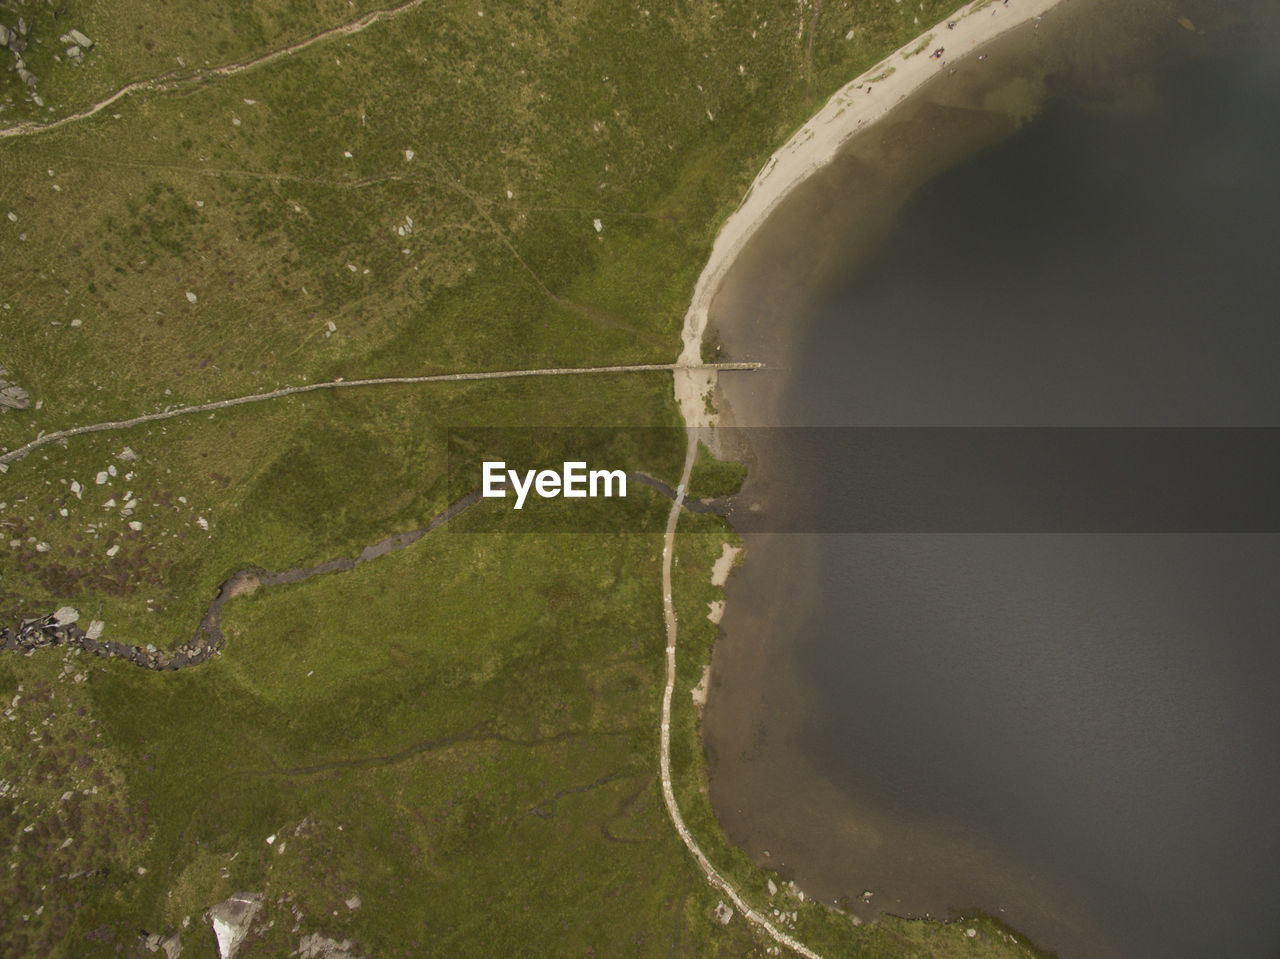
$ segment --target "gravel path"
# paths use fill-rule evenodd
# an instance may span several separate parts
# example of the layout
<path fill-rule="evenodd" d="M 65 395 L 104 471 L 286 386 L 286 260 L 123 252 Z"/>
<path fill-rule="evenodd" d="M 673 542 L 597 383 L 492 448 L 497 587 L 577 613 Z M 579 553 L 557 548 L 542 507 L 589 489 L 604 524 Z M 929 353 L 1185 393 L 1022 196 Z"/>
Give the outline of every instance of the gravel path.
<path fill-rule="evenodd" d="M 13 450 L 0 454 L 0 467 L 22 458 L 39 447 L 82 434 L 126 429 L 147 423 L 187 415 L 202 413 L 316 391 L 392 385 L 412 385 L 445 382 L 458 382 L 553 376 L 654 372 L 674 372 L 686 369 L 686 365 L 675 363 L 613 366 L 556 368 L 443 374 L 409 377 L 390 377 L 355 380 L 338 380 L 288 387 L 268 392 L 237 397 L 190 406 L 177 407 L 124 420 L 103 422 L 46 433 Z M 711 371 L 739 370 L 748 371 L 761 368 L 761 363 L 719 363 L 702 365 L 696 368 Z"/>
<path fill-rule="evenodd" d="M 230 76 L 268 64 L 301 51 L 313 45 L 335 37 L 351 35 L 362 31 L 377 22 L 394 18 L 421 5 L 425 0 L 410 0 L 399 6 L 375 10 L 351 22 L 325 30 L 299 42 L 254 58 L 204 70 L 194 70 L 187 73 L 172 73 L 156 78 L 132 82 L 84 110 L 47 123 L 24 122 L 0 130 L 0 138 L 43 133 L 80 120 L 90 118 L 130 94 L 143 91 L 162 92 L 205 81 Z"/>

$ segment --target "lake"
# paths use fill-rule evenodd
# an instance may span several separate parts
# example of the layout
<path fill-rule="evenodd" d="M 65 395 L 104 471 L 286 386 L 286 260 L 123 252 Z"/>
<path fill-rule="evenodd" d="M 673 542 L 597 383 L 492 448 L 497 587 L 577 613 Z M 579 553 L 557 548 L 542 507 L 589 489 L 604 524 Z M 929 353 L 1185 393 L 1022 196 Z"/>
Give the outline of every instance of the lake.
<path fill-rule="evenodd" d="M 919 915 L 981 908 L 1064 957 L 1275 959 L 1280 953 L 1280 537 L 1271 531 L 1205 532 L 1151 521 L 1130 532 L 1088 515 L 1073 523 L 973 532 L 901 523 L 871 532 L 823 532 L 779 522 L 747 536 L 746 562 L 731 578 L 704 721 L 712 803 L 730 839 L 813 894 L 869 919 L 881 911 Z M 1280 37 L 1278 5 L 1254 1 L 1165 3 L 1072 0 L 937 79 L 786 200 L 734 266 L 711 312 L 724 357 L 766 361 L 769 370 L 726 382 L 721 405 L 734 425 L 787 428 L 751 435 L 751 475 L 739 501 L 768 515 L 803 491 L 810 513 L 839 514 L 844 490 L 807 484 L 786 429 L 947 427 L 956 437 L 990 435 L 973 427 L 1071 428 L 1280 427 Z"/>

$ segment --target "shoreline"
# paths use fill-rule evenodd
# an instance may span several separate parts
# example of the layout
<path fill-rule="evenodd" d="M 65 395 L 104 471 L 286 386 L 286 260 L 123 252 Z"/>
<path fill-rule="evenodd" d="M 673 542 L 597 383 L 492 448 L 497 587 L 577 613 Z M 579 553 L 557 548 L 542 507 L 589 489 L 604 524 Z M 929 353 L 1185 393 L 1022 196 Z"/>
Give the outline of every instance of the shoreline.
<path fill-rule="evenodd" d="M 734 884 L 714 867 L 685 822 L 674 793 L 671 764 L 671 714 L 677 676 L 678 625 L 672 587 L 675 535 L 700 441 L 715 449 L 714 430 L 719 417 L 712 404 L 717 382 L 715 371 L 702 366 L 701 352 L 712 303 L 732 265 L 747 244 L 794 188 L 831 162 L 845 143 L 872 125 L 935 77 L 953 59 L 961 58 L 1059 4 L 1061 0 L 973 0 L 843 86 L 768 159 L 737 208 L 720 227 L 707 262 L 699 276 L 682 328 L 682 350 L 673 372 L 674 397 L 684 420 L 688 439 L 685 461 L 666 527 L 661 556 L 665 657 L 665 675 L 659 726 L 659 765 L 663 801 L 674 829 L 710 885 L 724 895 L 744 919 L 781 946 L 807 959 L 821 959 L 819 954 L 780 928 L 766 915 L 749 905 Z M 700 681 L 690 692 L 700 721 L 699 690 L 710 686 L 710 661 L 704 664 Z M 948 59 L 935 61 L 928 51 L 937 38 L 947 49 Z M 712 616 L 723 615 L 723 602 Z"/>
<path fill-rule="evenodd" d="M 848 248 L 836 248 L 829 257 L 817 256 L 806 259 L 805 248 L 823 253 L 829 237 L 841 238 L 845 231 L 861 236 L 869 235 L 873 238 L 866 246 L 888 232 L 877 232 L 872 217 L 861 215 L 864 207 L 876 214 L 893 205 L 888 199 L 877 207 L 872 203 L 855 200 L 859 196 L 875 195 L 863 188 L 863 182 L 873 185 L 888 181 L 893 171 L 906 169 L 914 162 L 926 163 L 947 160 L 947 153 L 932 146 L 935 131 L 948 132 L 953 128 L 960 129 L 959 121 L 950 125 L 946 122 L 959 114 L 959 110 L 975 103 L 985 106 L 987 101 L 975 98 L 971 99 L 957 82 L 972 76 L 975 91 L 1001 88 L 998 74 L 1008 68 L 1010 77 L 1018 66 L 1019 53 L 1026 64 L 1044 64 L 1047 68 L 1055 62 L 1051 45 L 1060 26 L 1065 36 L 1075 32 L 1074 40 L 1087 43 L 1086 54 L 1068 52 L 1061 54 L 1060 72 L 1043 74 L 1052 78 L 1053 83 L 1040 85 L 1041 73 L 1028 73 L 1028 85 L 1035 93 L 1044 92 L 1072 106 L 1083 103 L 1086 109 L 1096 107 L 1099 113 L 1107 111 L 1108 107 L 1116 107 L 1115 114 L 1108 112 L 1108 120 L 1125 120 L 1130 110 L 1136 113 L 1151 108 L 1153 103 L 1163 103 L 1168 91 L 1156 83 L 1177 75 L 1186 83 L 1190 82 L 1186 74 L 1176 72 L 1182 69 L 1183 59 L 1201 68 L 1201 75 L 1213 76 L 1222 69 L 1222 60 L 1212 58 L 1225 52 L 1229 64 L 1235 43 L 1227 44 L 1217 23 L 1207 18 L 1203 20 L 1194 10 L 1188 11 L 1200 28 L 1199 32 L 1193 31 L 1186 23 L 1172 21 L 1166 17 L 1156 23 L 1151 31 L 1131 29 L 1140 17 L 1136 11 L 1112 28 L 1098 22 L 1094 16 L 1096 9 L 1092 4 L 1079 3 L 1073 6 L 1053 6 L 1038 30 L 1028 20 L 1035 21 L 1039 14 L 1024 16 L 1020 21 L 1022 28 L 1020 32 L 1013 32 L 1019 24 L 1006 22 L 1005 29 L 992 33 L 993 39 L 1003 34 L 1008 35 L 995 41 L 996 45 L 984 51 L 990 54 L 988 63 L 975 62 L 975 52 L 984 52 L 982 48 L 968 54 L 968 59 L 958 56 L 941 69 L 946 71 L 952 66 L 959 67 L 960 76 L 946 77 L 947 81 L 925 88 L 922 82 L 911 91 L 916 95 L 902 100 L 896 98 L 892 105 L 900 108 L 893 114 L 890 108 L 884 109 L 871 120 L 862 122 L 856 117 L 851 120 L 854 130 L 841 139 L 837 134 L 828 138 L 839 142 L 823 151 L 802 139 L 808 130 L 816 125 L 827 130 L 841 122 L 834 116 L 829 116 L 827 128 L 820 126 L 823 115 L 833 113 L 833 104 L 850 91 L 851 85 L 846 84 L 837 95 L 825 104 L 822 113 L 810 120 L 763 164 L 737 210 L 727 217 L 722 231 L 716 235 L 714 249 L 697 283 L 696 292 L 685 320 L 685 355 L 698 355 L 714 346 L 704 344 L 704 337 L 713 323 L 722 337 L 727 354 L 764 360 L 780 374 L 774 379 L 731 380 L 720 384 L 722 392 L 716 392 L 715 399 L 720 412 L 708 410 L 701 432 L 704 436 L 725 435 L 718 427 L 734 425 L 735 416 L 746 426 L 781 425 L 776 415 L 781 412 L 781 402 L 770 408 L 769 403 L 780 390 L 788 390 L 797 403 L 789 411 L 802 420 L 804 416 L 821 416 L 815 410 L 826 409 L 830 397 L 849 397 L 847 409 L 850 416 L 866 416 L 871 408 L 862 411 L 856 397 L 866 395 L 873 404 L 877 394 L 877 388 L 897 385 L 904 393 L 911 388 L 902 386 L 896 366 L 888 363 L 882 379 L 877 377 L 876 362 L 882 352 L 895 358 L 898 341 L 890 338 L 888 334 L 897 315 L 902 294 L 893 292 L 902 283 L 911 283 L 909 269 L 893 273 L 888 281 L 875 262 L 867 260 L 864 248 L 850 239 Z M 749 721 L 756 719 L 751 709 L 760 707 L 766 697 L 759 692 L 767 689 L 775 707 L 766 717 L 770 722 L 770 731 L 776 734 L 779 729 L 784 729 L 783 735 L 774 735 L 775 743 L 780 743 L 786 738 L 784 721 L 798 716 L 795 710 L 800 703 L 794 696 L 789 699 L 772 692 L 771 666 L 776 671 L 793 649 L 785 641 L 777 626 L 786 624 L 788 613 L 780 613 L 784 618 L 771 626 L 765 617 L 771 613 L 775 615 L 789 605 L 793 615 L 807 612 L 812 607 L 802 598 L 788 602 L 768 599 L 773 593 L 765 591 L 773 585 L 768 578 L 770 570 L 785 570 L 789 580 L 803 579 L 806 572 L 797 565 L 785 562 L 791 554 L 779 554 L 761 543 L 760 557 L 752 556 L 753 562 L 738 575 L 747 577 L 740 582 L 735 580 L 735 596 L 747 601 L 740 612 L 736 604 L 725 612 L 731 639 L 743 630 L 738 640 L 722 647 L 717 644 L 714 675 L 703 679 L 702 685 L 707 686 L 713 678 L 718 689 L 723 686 L 724 697 L 711 701 L 710 723 L 701 726 L 701 744 L 706 755 L 702 761 L 705 768 L 709 758 L 715 767 L 715 756 L 730 757 L 739 764 L 735 772 L 732 761 L 723 762 L 721 777 L 718 781 L 713 777 L 709 785 L 709 795 L 715 799 L 714 814 L 727 838 L 730 825 L 734 826 L 734 832 L 728 840 L 746 852 L 754 863 L 767 868 L 779 861 L 780 848 L 784 848 L 785 859 L 793 866 L 795 880 L 806 885 L 807 890 L 829 903 L 850 889 L 863 889 L 863 885 L 853 886 L 853 882 L 867 878 L 874 882 L 877 875 L 892 876 L 895 886 L 886 885 L 883 891 L 878 885 L 865 887 L 876 891 L 877 912 L 886 915 L 909 916 L 929 916 L 923 909 L 955 901 L 954 896 L 946 890 L 976 882 L 975 877 L 983 870 L 954 871 L 954 881 L 942 870 L 937 874 L 943 878 L 935 882 L 926 869 L 911 865 L 924 859 L 912 854 L 923 847 L 931 854 L 929 839 L 896 844 L 883 842 L 878 860 L 870 854 L 858 862 L 858 875 L 848 868 L 849 850 L 858 850 L 858 841 L 868 835 L 874 840 L 881 838 L 869 832 L 879 823 L 899 824 L 908 820 L 895 818 L 907 807 L 893 793 L 887 792 L 876 797 L 880 802 L 878 809 L 873 802 L 864 802 L 862 809 L 856 809 L 852 803 L 837 806 L 833 803 L 828 817 L 813 816 L 803 829 L 798 827 L 784 835 L 785 830 L 770 828 L 771 823 L 788 822 L 792 808 L 788 802 L 787 788 L 773 788 L 772 783 L 780 782 L 790 786 L 805 782 L 798 776 L 788 776 L 788 770 L 799 770 L 796 766 L 789 767 L 778 758 L 786 753 L 786 748 L 775 748 L 770 762 L 761 754 L 747 754 L 738 748 L 750 740 L 747 733 L 736 739 L 731 735 L 731 730 L 750 730 Z M 1115 953 L 1125 943 L 1142 945 L 1144 936 L 1149 941 L 1165 933 L 1162 929 L 1153 929 L 1154 923 L 1139 910 L 1116 905 L 1119 900 L 1099 895 L 1097 883 L 1080 883 L 1073 885 L 1064 880 L 1056 883 L 1064 894 L 1059 900 L 1055 887 L 1038 887 L 1041 891 L 1032 896 L 1030 884 L 1022 891 L 1018 902 L 1007 901 L 999 895 L 1000 883 L 1016 873 L 1011 868 L 1007 874 L 988 870 L 996 896 L 981 898 L 976 894 L 963 900 L 970 904 L 980 900 L 995 912 L 991 904 L 1001 903 L 998 914 L 1046 948 L 1080 948 L 1083 954 Z M 859 387 L 856 380 L 848 382 L 846 389 L 819 390 L 820 378 L 813 375 L 814 369 L 831 376 L 833 386 L 839 387 L 846 368 L 843 363 L 817 363 L 809 366 L 796 361 L 793 369 L 787 361 L 791 355 L 788 350 L 794 348 L 797 355 L 804 358 L 821 357 L 831 349 L 831 344 L 845 341 L 834 321 L 821 325 L 811 314 L 793 309 L 798 304 L 809 305 L 816 301 L 821 305 L 826 303 L 811 292 L 816 289 L 826 290 L 807 280 L 809 273 L 821 277 L 821 271 L 830 263 L 842 268 L 853 262 L 867 276 L 875 277 L 879 273 L 879 282 L 871 296 L 863 299 L 870 301 L 869 319 L 879 310 L 879 317 L 866 326 L 871 332 L 853 334 L 862 329 L 862 304 L 855 304 L 845 309 L 839 315 L 840 321 L 849 324 L 848 342 L 852 349 L 850 355 L 855 361 L 848 368 L 851 375 L 857 376 L 856 369 L 867 368 L 871 374 Z M 849 761 L 840 768 L 845 782 L 851 786 L 850 795 L 854 794 L 864 776 L 859 767 L 859 755 L 850 751 Z M 932 363 L 919 365 L 929 373 L 945 368 L 948 360 L 944 350 L 935 349 L 925 355 Z M 932 221 L 913 221 L 897 218 L 897 222 L 911 222 L 914 229 L 900 230 L 899 239 L 904 233 L 909 239 L 921 236 Z M 903 252 L 913 252 L 907 245 L 890 248 L 890 255 L 884 258 L 892 264 L 911 263 L 910 259 L 902 256 Z M 992 98 L 990 112 L 997 115 L 1006 112 L 1020 119 L 1010 108 L 1011 95 L 1007 100 Z M 895 894 L 908 900 L 908 893 L 919 897 L 914 902 L 930 904 L 920 908 L 895 908 Z M 943 257 L 951 243 L 969 232 L 962 226 L 954 233 L 946 233 L 940 245 Z M 827 656 L 810 656 L 806 664 L 812 671 L 812 675 L 821 676 Z M 949 193 L 970 196 L 969 206 L 960 206 L 971 213 L 979 209 L 977 197 L 981 194 L 951 189 Z M 869 102 L 878 99 L 888 102 L 879 88 L 872 94 L 857 88 L 857 80 L 852 85 L 858 95 Z M 839 847 L 838 852 L 824 857 L 826 849 L 836 846 L 836 840 L 843 835 L 842 828 L 847 824 L 849 828 L 847 842 Z M 922 274 L 924 286 L 931 277 L 948 276 L 937 271 L 934 260 L 930 260 L 930 269 Z M 1113 854 L 1106 849 L 1104 844 L 1098 844 L 1102 851 L 1089 860 L 1106 863 Z M 874 124 L 876 120 L 883 120 L 873 134 L 860 140 L 855 135 Z M 993 259 L 993 283 L 1001 283 L 1001 259 Z M 1036 863 L 1033 857 L 1021 858 L 1015 853 L 1008 860 L 1019 866 Z M 925 206 L 929 206 L 929 196 L 935 198 L 946 190 L 948 184 L 929 184 L 939 188 L 937 192 L 923 197 Z M 1029 170 L 1027 176 L 1034 185 L 1037 168 L 1046 177 L 1046 167 L 1038 164 Z M 975 855 L 955 860 L 963 865 L 972 860 L 976 862 L 983 849 L 974 845 Z M 991 288 L 978 279 L 969 283 L 971 292 Z M 913 353 L 901 363 L 901 371 L 908 372 L 915 368 L 908 361 L 915 358 Z M 850 730 L 855 737 L 860 734 L 857 722 L 836 728 Z M 936 308 L 928 315 L 946 318 L 948 310 Z M 906 196 L 922 181 L 912 181 L 907 177 Z M 1086 855 L 1068 851 L 1071 858 L 1063 860 L 1075 863 Z M 979 122 L 965 119 L 966 128 L 984 129 Z M 947 343 L 946 339 L 920 334 L 919 339 Z M 757 558 L 762 564 L 763 576 L 752 574 Z M 1191 101 L 1205 108 L 1201 101 L 1210 99 L 1208 93 Z M 988 198 L 984 197 L 981 209 L 984 213 L 991 209 Z M 761 859 L 762 849 L 772 850 L 772 859 Z M 692 685 L 697 676 L 687 672 L 685 679 L 688 685 Z M 925 324 L 921 328 L 937 333 L 936 324 Z M 833 739 L 832 754 L 838 753 L 840 740 Z M 1040 151 L 1030 154 L 1040 159 L 1044 158 L 1043 139 Z M 1042 215 L 1036 217 L 1035 222 L 1040 225 L 1050 221 Z M 753 802 L 757 805 L 747 816 L 740 807 L 750 807 Z M 1062 875 L 1055 876 L 1046 870 L 1046 879 L 1062 880 Z M 810 160 L 808 171 L 801 160 L 807 153 Z M 735 681 L 738 685 L 732 699 L 728 692 Z M 946 42 L 947 56 L 952 55 L 953 43 Z M 1060 136 L 1048 139 L 1051 144 L 1064 142 Z M 1037 905 L 1047 903 L 1052 907 L 1048 910 L 1038 910 Z M 892 703 L 892 684 L 884 698 Z M 1001 182 L 998 170 L 996 177 L 986 176 L 986 180 Z M 926 48 L 926 53 L 938 45 L 934 39 Z M 900 50 L 886 62 L 892 63 L 904 50 Z M 972 165 L 991 170 L 984 161 Z M 781 161 L 788 161 L 790 169 L 781 169 Z M 962 186 L 973 186 L 973 179 L 961 182 Z M 1176 103 L 1188 102 L 1186 97 L 1176 97 Z M 800 292 L 793 295 L 785 292 L 793 287 Z M 764 488 L 777 492 L 776 477 L 773 486 Z M 790 346 L 798 339 L 804 348 Z M 840 617 L 834 616 L 828 622 L 834 625 Z M 828 216 L 831 228 L 825 226 L 824 216 Z M 722 342 L 712 331 L 711 335 L 716 343 Z M 1187 136 L 1188 143 L 1197 143 L 1197 139 Z M 1012 889 L 1017 884 L 1015 880 L 1006 884 Z M 1004 906 L 1009 906 L 1009 916 L 1004 915 Z M 1239 77 L 1227 69 L 1226 76 Z M 1179 125 L 1178 132 L 1185 132 L 1185 125 Z M 752 539 L 748 544 L 754 548 L 758 544 Z M 783 846 L 786 840 L 793 840 L 789 847 Z M 865 847 L 874 849 L 874 843 L 866 843 Z M 878 873 L 871 870 L 888 865 Z M 845 215 L 846 209 L 854 212 L 853 216 Z M 980 10 L 978 19 L 987 19 Z M 1174 156 L 1171 150 L 1160 155 Z M 1011 8 L 1020 0 L 1010 0 Z M 842 876 L 850 877 L 842 886 Z M 998 864 L 997 858 L 993 855 L 990 861 Z M 934 909 L 933 915 L 946 915 Z M 708 773 L 714 774 L 715 768 L 707 768 Z M 886 218 L 879 226 L 892 222 Z M 1001 851 L 999 847 L 991 846 L 996 853 Z M 880 813 L 885 813 L 879 820 L 874 816 Z M 926 770 L 923 775 L 931 777 L 932 773 Z M 1159 882 L 1167 881 L 1164 876 L 1159 876 Z M 765 642 L 767 636 L 774 636 L 773 640 Z M 747 765 L 751 761 L 757 761 L 754 767 Z M 1071 182 L 1069 177 L 1064 177 L 1062 182 Z M 1185 87 L 1177 87 L 1178 91 L 1185 92 Z M 896 413 L 900 407 L 889 407 Z M 948 287 L 946 296 L 953 296 Z M 762 462 L 769 474 L 773 472 Z M 890 199 L 897 199 L 897 194 L 892 194 Z M 864 224 L 870 224 L 870 229 L 864 229 Z M 844 862 L 840 861 L 840 854 L 844 854 Z M 1009 846 L 1015 850 L 1025 847 Z M 1206 85 L 1211 92 L 1214 85 Z M 1205 69 L 1206 63 L 1214 70 Z M 1218 49 L 1218 44 L 1228 49 Z M 875 75 L 873 71 L 863 76 Z M 870 713 L 860 713 L 865 718 Z M 1229 35 L 1233 41 L 1239 38 Z M 837 215 L 831 217 L 828 210 Z M 1245 60 L 1242 53 L 1238 59 Z M 783 367 L 779 368 L 780 357 Z"/>
<path fill-rule="evenodd" d="M 967 56 L 1007 32 L 1042 15 L 1065 0 L 975 0 L 938 22 L 843 86 L 768 159 L 751 184 L 741 203 L 721 226 L 704 269 L 699 276 L 682 328 L 682 348 L 674 378 L 674 394 L 687 428 L 715 428 L 719 417 L 709 402 L 716 385 L 715 371 L 701 367 L 701 351 L 712 304 L 726 275 L 747 244 L 794 188 L 833 161 L 843 144 L 870 127 L 947 68 L 950 61 Z M 935 44 L 946 49 L 946 59 L 931 60 L 929 48 Z"/>

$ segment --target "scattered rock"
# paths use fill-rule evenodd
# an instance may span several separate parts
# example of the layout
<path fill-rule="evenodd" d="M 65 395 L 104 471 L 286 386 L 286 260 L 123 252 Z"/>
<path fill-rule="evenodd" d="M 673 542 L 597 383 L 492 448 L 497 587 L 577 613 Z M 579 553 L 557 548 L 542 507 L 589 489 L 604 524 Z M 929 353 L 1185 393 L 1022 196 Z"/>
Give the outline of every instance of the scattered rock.
<path fill-rule="evenodd" d="M 595 232 L 599 233 L 602 232 L 603 226 L 601 219 L 595 218 L 593 221 L 593 225 Z"/>
<path fill-rule="evenodd" d="M 349 910 L 353 911 L 359 909 L 362 903 L 361 899 L 359 895 L 353 895 L 345 900 L 345 904 Z"/>
<path fill-rule="evenodd" d="M 357 959 L 356 955 L 352 952 L 353 944 L 350 940 L 336 941 L 315 933 L 301 938 L 299 946 L 299 955 L 304 959 Z"/>
<path fill-rule="evenodd" d="M 769 879 L 767 882 L 767 888 L 769 896 L 773 896 L 778 892 L 778 888 L 773 880 Z"/>
<path fill-rule="evenodd" d="M 107 483 L 109 475 L 106 471 L 100 471 L 96 474 L 95 481 L 97 485 L 103 485 Z"/>
<path fill-rule="evenodd" d="M 117 460 L 128 462 L 136 461 L 138 458 L 138 454 L 129 447 L 127 445 L 120 453 L 115 456 Z"/>
<path fill-rule="evenodd" d="M 53 620 L 55 624 L 61 626 L 70 625 L 78 621 L 79 617 L 79 612 L 74 608 L 69 606 L 65 606 L 58 609 L 53 615 Z"/>
<path fill-rule="evenodd" d="M 734 914 L 734 910 L 723 901 L 719 901 L 713 911 L 714 918 L 723 925 L 727 925 L 731 920 Z"/>
<path fill-rule="evenodd" d="M 189 303 L 194 304 L 198 303 L 198 297 L 196 293 L 192 291 L 187 291 L 185 295 Z"/>
<path fill-rule="evenodd" d="M 167 937 L 157 933 L 150 933 L 142 932 L 140 936 L 143 946 L 153 953 L 163 950 L 167 959 L 176 959 L 182 952 L 180 933 L 175 933 Z"/>
<path fill-rule="evenodd" d="M 93 620 L 90 623 L 88 628 L 85 633 L 85 637 L 91 640 L 95 640 L 99 639 L 103 632 L 105 625 L 103 621 Z"/>

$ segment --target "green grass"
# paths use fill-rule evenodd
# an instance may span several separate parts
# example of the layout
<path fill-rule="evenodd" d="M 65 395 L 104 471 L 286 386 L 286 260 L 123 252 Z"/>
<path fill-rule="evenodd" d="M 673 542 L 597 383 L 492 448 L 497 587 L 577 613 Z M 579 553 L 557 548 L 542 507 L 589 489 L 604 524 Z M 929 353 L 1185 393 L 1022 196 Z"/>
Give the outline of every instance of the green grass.
<path fill-rule="evenodd" d="M 327 378 L 669 361 L 679 352 L 679 325 L 716 231 L 770 152 L 840 85 L 949 11 L 946 4 L 863 3 L 814 13 L 783 2 L 624 5 L 581 3 L 425 4 L 413 12 L 234 77 L 126 97 L 96 116 L 41 135 L 0 139 L 1 250 L 0 359 L 39 407 L 0 415 L 0 447 L 12 448 L 45 431 Z M 309 932 L 356 940 L 366 955 L 763 955 L 766 944 L 741 922 L 714 923 L 714 894 L 669 826 L 658 789 L 657 726 L 663 659 L 658 533 L 467 533 L 463 522 L 357 569 L 235 599 L 225 608 L 226 651 L 197 670 L 155 675 L 118 663 L 44 653 L 0 660 L 0 690 L 39 689 L 0 730 L 2 776 L 21 787 L 0 797 L 0 827 L 14 845 L 0 953 L 77 956 L 131 954 L 138 929 L 184 930 L 185 957 L 214 954 L 202 911 L 239 889 L 265 894 L 264 918 L 242 957 L 285 955 Z M 107 624 L 105 638 L 168 646 L 188 639 L 220 583 L 239 568 L 281 570 L 350 555 L 393 533 L 421 528 L 450 501 L 446 433 L 462 426 L 678 426 L 668 374 L 447 384 L 314 394 L 50 444 L 0 475 L 0 620 L 9 624 L 68 604 Z M 369 1 L 137 5 L 119 0 L 51 6 L 0 0 L 0 23 L 31 14 L 31 64 L 49 110 L 36 110 L 0 72 L 0 125 L 72 114 L 129 82 L 258 56 L 370 11 Z M 707 804 L 691 689 L 711 653 L 709 564 L 726 536 L 715 520 L 683 518 L 676 586 L 682 621 L 675 754 L 681 806 L 715 862 L 755 896 L 765 875 L 723 839 Z M 842 915 L 803 907 L 799 932 L 837 955 L 1022 956 L 988 924 L 974 941 L 945 926 L 891 922 L 858 931 Z M 640 441 L 616 447 L 622 466 L 676 482 L 683 451 Z M 742 469 L 701 457 L 692 484 L 696 496 L 730 491 Z M 82 68 L 55 61 L 57 35 L 74 25 L 98 41 Z M 662 523 L 666 502 L 644 490 L 634 508 Z M 63 791 L 101 786 L 61 805 Z"/>
<path fill-rule="evenodd" d="M 746 464 L 734 461 L 717 459 L 704 444 L 699 443 L 692 473 L 690 477 L 688 494 L 691 499 L 706 499 L 730 496 L 737 492 L 748 474 Z"/>

